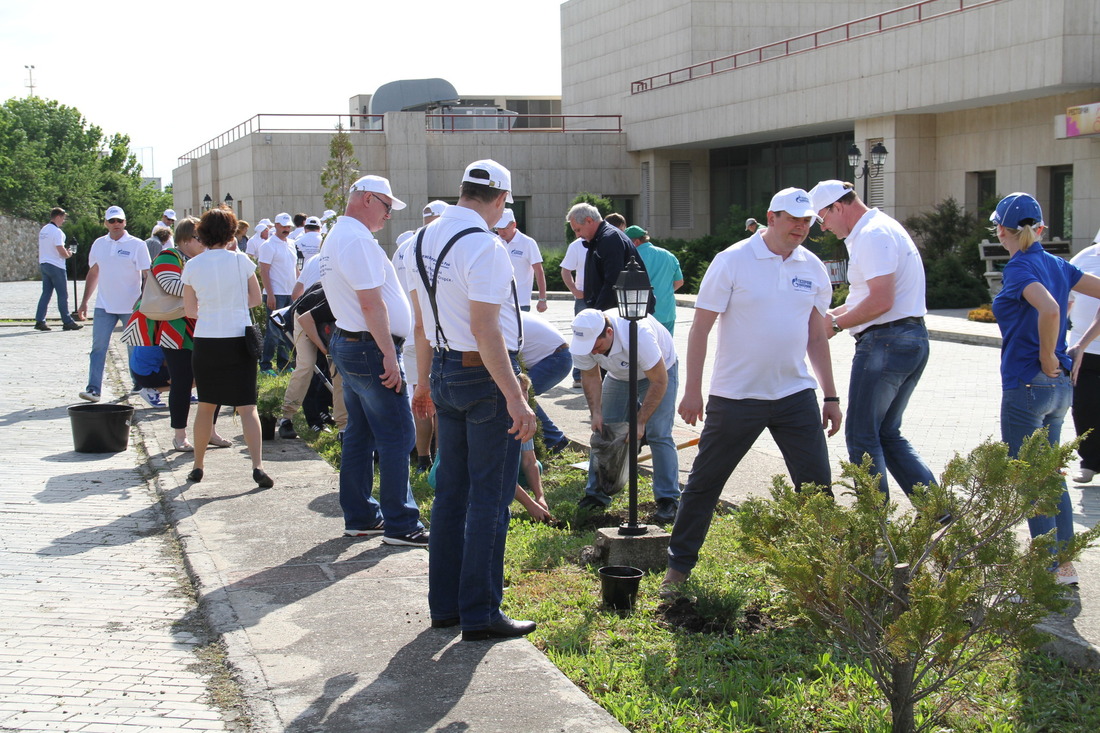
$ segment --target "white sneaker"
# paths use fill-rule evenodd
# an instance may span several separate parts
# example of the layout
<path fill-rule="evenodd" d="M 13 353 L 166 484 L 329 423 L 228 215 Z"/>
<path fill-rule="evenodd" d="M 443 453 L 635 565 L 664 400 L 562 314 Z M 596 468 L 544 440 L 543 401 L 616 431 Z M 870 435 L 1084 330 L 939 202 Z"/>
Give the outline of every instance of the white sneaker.
<path fill-rule="evenodd" d="M 164 403 L 161 399 L 160 394 L 156 389 L 150 388 L 145 388 L 140 391 L 140 395 L 147 404 L 152 407 L 163 407 Z"/>
<path fill-rule="evenodd" d="M 1090 483 L 1095 475 L 1096 472 L 1081 465 L 1071 478 L 1076 483 L 1083 484 Z"/>
<path fill-rule="evenodd" d="M 80 398 L 90 402 L 95 403 L 100 400 L 100 393 L 93 389 L 89 389 L 79 393 Z"/>

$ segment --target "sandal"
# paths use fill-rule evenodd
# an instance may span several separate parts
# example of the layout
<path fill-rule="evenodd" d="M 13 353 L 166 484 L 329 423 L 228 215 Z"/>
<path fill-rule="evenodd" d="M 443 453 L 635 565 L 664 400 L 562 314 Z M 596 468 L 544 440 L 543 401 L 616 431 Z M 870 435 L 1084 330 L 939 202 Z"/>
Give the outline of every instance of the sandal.
<path fill-rule="evenodd" d="M 217 435 L 212 435 L 208 442 L 208 445 L 221 448 L 230 447 L 233 443 L 229 440 Z"/>
<path fill-rule="evenodd" d="M 192 444 L 188 442 L 186 438 L 180 440 L 176 438 L 173 438 L 173 447 L 175 451 L 184 452 L 193 452 L 194 448 Z"/>

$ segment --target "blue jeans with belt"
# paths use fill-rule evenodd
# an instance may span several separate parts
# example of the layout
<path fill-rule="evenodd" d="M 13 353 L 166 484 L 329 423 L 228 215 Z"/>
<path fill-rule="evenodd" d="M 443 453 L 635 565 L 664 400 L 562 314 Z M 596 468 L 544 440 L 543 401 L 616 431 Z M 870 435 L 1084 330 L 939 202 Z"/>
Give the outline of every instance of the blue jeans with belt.
<path fill-rule="evenodd" d="M 1002 394 L 1001 419 L 1002 440 L 1008 445 L 1011 457 L 1015 457 L 1023 444 L 1024 439 L 1040 428 L 1047 427 L 1049 444 L 1055 445 L 1059 443 L 1064 417 L 1072 402 L 1073 390 L 1069 376 L 1064 373 L 1052 378 L 1040 371 L 1029 382 L 1012 389 L 1005 389 Z M 1033 538 L 1055 529 L 1059 544 L 1074 537 L 1072 506 L 1068 492 L 1063 490 L 1056 515 L 1038 515 L 1028 519 L 1029 532 Z"/>
<path fill-rule="evenodd" d="M 874 328 L 858 334 L 850 379 L 848 414 L 845 421 L 845 433 L 850 462 L 861 464 L 865 453 L 871 456 L 873 474 L 881 474 L 880 488 L 888 499 L 889 493 L 886 475 L 888 471 L 907 495 L 916 484 L 931 485 L 934 481 L 934 475 L 923 459 L 901 433 L 903 414 L 925 368 L 929 355 L 928 333 L 922 322 L 907 322 L 896 325 Z"/>
<path fill-rule="evenodd" d="M 36 312 L 35 322 L 41 322 L 45 320 L 47 309 L 52 296 L 56 293 L 58 309 L 64 325 L 74 322 L 68 310 L 66 273 L 65 269 L 49 263 L 40 263 L 40 270 L 42 278 L 42 291 Z"/>
<path fill-rule="evenodd" d="M 281 370 L 286 367 L 290 359 L 290 351 L 285 339 L 280 335 L 278 327 L 271 322 L 270 317 L 273 310 L 278 310 L 287 306 L 292 302 L 290 295 L 275 295 L 275 309 L 264 308 L 268 320 L 266 324 L 265 335 L 263 342 L 260 363 L 260 370 L 270 370 L 272 366 L 272 361 L 278 350 L 278 359 L 277 364 Z"/>
<path fill-rule="evenodd" d="M 521 443 L 507 432 L 512 424 L 504 397 L 485 366 L 464 366 L 461 352 L 437 350 L 433 358 L 430 380 L 431 396 L 436 407 L 438 466 L 429 545 L 429 606 L 432 619 L 459 619 L 463 630 L 481 630 L 501 619 L 505 543 L 518 474 Z M 512 355 L 512 369 L 518 374 L 518 363 Z"/>
<path fill-rule="evenodd" d="M 528 367 L 528 375 L 531 381 L 534 394 L 538 396 L 557 385 L 569 374 L 572 366 L 572 357 L 567 347 L 563 346 L 537 363 Z M 563 433 L 542 409 L 541 405 L 536 402 L 535 412 L 543 429 L 543 439 L 546 446 L 551 447 L 561 442 L 565 437 Z"/>

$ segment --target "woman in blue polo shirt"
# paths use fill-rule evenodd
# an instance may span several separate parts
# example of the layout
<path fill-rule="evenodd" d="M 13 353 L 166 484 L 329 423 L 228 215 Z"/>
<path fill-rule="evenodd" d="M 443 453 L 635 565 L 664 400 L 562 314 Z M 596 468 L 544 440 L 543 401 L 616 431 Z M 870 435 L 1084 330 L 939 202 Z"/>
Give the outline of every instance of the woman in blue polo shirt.
<path fill-rule="evenodd" d="M 1047 427 L 1051 445 L 1059 443 L 1064 416 L 1072 403 L 1071 359 L 1066 350 L 1068 298 L 1071 289 L 1090 294 L 1100 291 L 1100 278 L 1084 274 L 1079 268 L 1045 251 L 1039 241 L 1044 229 L 1041 207 L 1033 197 L 1025 193 L 1013 193 L 1000 201 L 991 217 L 998 239 L 1011 255 L 1003 273 L 1003 288 L 993 300 L 993 310 L 1002 334 L 1001 376 L 1002 380 L 1001 433 L 1013 457 L 1017 454 L 1025 438 L 1041 427 Z M 1031 537 L 1037 537 L 1056 528 L 1056 540 L 1065 542 L 1074 536 L 1072 508 L 1068 492 L 1063 491 L 1056 515 L 1038 515 L 1028 520 Z M 1058 582 L 1075 585 L 1079 579 L 1071 562 L 1058 567 Z"/>

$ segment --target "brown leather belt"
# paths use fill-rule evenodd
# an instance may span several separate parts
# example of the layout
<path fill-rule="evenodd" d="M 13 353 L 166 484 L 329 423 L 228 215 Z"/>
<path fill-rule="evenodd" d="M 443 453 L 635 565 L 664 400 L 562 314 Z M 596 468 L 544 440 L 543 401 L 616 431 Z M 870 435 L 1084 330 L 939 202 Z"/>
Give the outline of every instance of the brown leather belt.
<path fill-rule="evenodd" d="M 336 328 L 335 333 L 350 342 L 376 342 L 375 337 L 369 331 L 355 332 L 348 331 L 340 328 Z M 401 349 L 406 340 L 391 334 L 391 338 L 396 348 Z"/>

